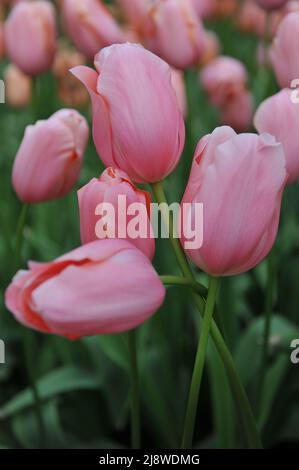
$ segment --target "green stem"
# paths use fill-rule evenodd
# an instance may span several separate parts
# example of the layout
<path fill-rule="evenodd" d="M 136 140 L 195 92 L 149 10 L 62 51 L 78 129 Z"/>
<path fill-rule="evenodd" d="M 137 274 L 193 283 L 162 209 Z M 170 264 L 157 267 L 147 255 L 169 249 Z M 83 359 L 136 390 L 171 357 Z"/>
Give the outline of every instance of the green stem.
<path fill-rule="evenodd" d="M 131 385 L 131 441 L 132 449 L 140 449 L 140 407 L 139 386 L 139 382 L 138 365 L 136 349 L 136 337 L 135 330 L 131 330 L 128 334 L 128 340 L 130 363 Z"/>
<path fill-rule="evenodd" d="M 258 412 L 261 404 L 264 390 L 265 378 L 266 374 L 269 355 L 269 341 L 271 329 L 272 312 L 273 302 L 274 281 L 275 275 L 274 276 L 273 256 L 273 252 L 269 254 L 269 255 L 266 261 L 267 265 L 267 279 L 264 312 L 265 310 L 265 317 L 263 339 L 262 352 L 261 359 L 261 363 L 258 386 L 257 391 L 257 396 Z"/>
<path fill-rule="evenodd" d="M 42 405 L 38 390 L 33 371 L 34 367 L 32 361 L 32 336 L 30 333 L 30 331 L 22 327 L 22 338 L 25 361 L 27 374 L 33 397 L 34 403 L 34 407 L 39 433 L 40 443 L 40 447 L 44 448 L 46 444 L 46 431 L 42 413 Z"/>
<path fill-rule="evenodd" d="M 31 355 L 32 349 L 32 338 L 29 333 L 25 328 L 22 328 L 22 340 L 24 352 L 26 370 L 34 401 L 34 406 L 39 433 L 40 437 L 41 447 L 45 446 L 46 440 L 46 432 L 42 414 L 41 402 L 36 384 L 33 370 L 34 368 Z M 22 265 L 22 257 L 23 233 L 30 205 L 24 203 L 20 213 L 16 231 L 15 252 L 15 263 L 17 271 Z"/>
<path fill-rule="evenodd" d="M 253 413 L 245 391 L 236 371 L 233 359 L 230 352 L 227 347 L 221 333 L 213 319 L 211 325 L 211 334 L 215 345 L 224 365 L 236 403 L 245 436 L 250 448 L 262 448 L 262 446 L 258 432 L 257 427 Z M 179 240 L 173 237 L 173 221 L 171 215 L 169 218 L 169 228 L 170 240 L 177 259 L 177 261 L 184 276 L 190 280 L 196 282 L 195 278 L 180 244 Z M 158 182 L 151 185 L 153 190 L 157 203 L 167 202 L 162 183 Z M 201 296 L 194 292 L 192 294 L 195 305 L 202 316 L 205 308 L 205 301 Z M 164 222 L 168 223 L 168 220 Z"/>
<path fill-rule="evenodd" d="M 161 282 L 165 285 L 174 286 L 179 286 L 188 287 L 192 289 L 196 292 L 197 292 L 204 297 L 207 295 L 207 291 L 206 287 L 195 281 L 193 281 L 187 278 L 178 276 L 170 275 L 161 275 L 160 278 Z"/>
<path fill-rule="evenodd" d="M 22 252 L 21 254 L 24 237 L 23 239 L 23 233 L 28 214 L 29 210 L 29 204 L 23 204 L 20 214 L 18 222 L 16 231 L 15 252 L 15 259 L 16 269 L 19 269 L 21 265 L 22 259 Z"/>
<path fill-rule="evenodd" d="M 197 410 L 201 384 L 205 361 L 211 325 L 218 289 L 219 282 L 218 278 L 211 277 L 209 284 L 208 295 L 203 320 L 202 330 L 200 336 L 191 382 L 185 420 L 182 444 L 182 449 L 188 449 L 192 448 L 193 439 L 195 424 Z"/>

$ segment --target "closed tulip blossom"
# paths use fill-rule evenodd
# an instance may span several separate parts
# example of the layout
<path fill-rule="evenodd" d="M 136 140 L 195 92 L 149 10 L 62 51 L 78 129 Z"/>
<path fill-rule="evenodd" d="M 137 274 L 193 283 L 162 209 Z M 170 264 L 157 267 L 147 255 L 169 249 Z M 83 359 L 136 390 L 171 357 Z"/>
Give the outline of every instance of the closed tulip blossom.
<path fill-rule="evenodd" d="M 244 91 L 229 101 L 222 111 L 221 116 L 221 120 L 222 124 L 228 125 L 238 132 L 243 132 L 248 130 L 252 126 L 253 114 L 253 99 L 251 93 L 248 91 Z"/>
<path fill-rule="evenodd" d="M 19 198 L 25 203 L 35 203 L 63 197 L 76 183 L 79 176 L 84 153 L 87 143 L 89 131 L 87 123 L 84 117 L 74 110 L 63 109 L 57 112 L 47 120 L 39 121 L 34 125 L 27 126 L 25 133 L 13 166 L 12 179 L 13 186 Z"/>
<path fill-rule="evenodd" d="M 215 10 L 216 0 L 192 0 L 192 4 L 194 9 L 200 18 L 204 18 L 209 17 L 213 14 L 214 10 Z"/>
<path fill-rule="evenodd" d="M 171 82 L 176 94 L 178 102 L 179 107 L 183 116 L 186 117 L 187 113 L 187 101 L 186 88 L 184 79 L 184 75 L 182 71 L 172 68 L 171 71 Z"/>
<path fill-rule="evenodd" d="M 44 0 L 38 0 L 34 2 L 22 2 L 13 7 L 5 23 L 4 30 L 6 51 L 9 57 L 25 74 L 32 75 L 36 75 L 49 70 L 53 63 L 56 50 L 56 34 L 55 11 L 51 2 Z"/>
<path fill-rule="evenodd" d="M 297 41 L 293 39 L 299 36 L 299 13 L 290 13 L 280 23 L 277 33 L 270 51 L 270 59 L 273 66 L 276 77 L 281 87 L 284 88 L 290 87 L 293 80 L 299 78 L 299 59 Z"/>
<path fill-rule="evenodd" d="M 154 238 L 151 237 L 150 212 L 150 208 L 151 198 L 149 193 L 134 186 L 129 178 L 125 173 L 118 169 L 108 168 L 104 172 L 99 179 L 94 178 L 87 184 L 78 191 L 78 196 L 80 215 L 80 222 L 81 240 L 83 244 L 90 242 L 99 238 L 109 237 L 127 238 L 150 259 L 154 257 L 155 243 Z M 135 237 L 135 232 L 130 235 L 130 224 L 136 216 L 135 211 L 127 216 L 128 209 L 131 204 L 135 204 L 137 210 L 137 205 L 145 211 L 140 215 L 142 219 L 142 227 L 139 227 L 143 232 L 144 237 Z M 111 226 L 107 227 L 106 219 L 100 219 L 98 215 L 104 215 L 105 211 L 108 211 L 107 216 L 112 218 L 109 222 Z M 114 209 L 114 214 L 110 215 L 107 207 L 108 203 Z M 102 233 L 97 233 L 97 224 L 99 224 L 99 231 Z M 100 204 L 103 205 L 101 210 L 98 209 Z"/>
<path fill-rule="evenodd" d="M 161 180 L 171 173 L 176 166 L 180 158 L 184 144 L 185 132 L 183 117 L 180 110 L 175 92 L 171 82 L 171 74 L 169 66 L 162 60 L 139 45 L 131 44 L 124 44 L 111 46 L 101 51 L 95 58 L 95 71 L 87 67 L 77 67 L 71 70 L 86 86 L 90 94 L 93 107 L 93 133 L 95 145 L 99 154 L 105 165 L 119 168 L 126 172 L 134 182 L 156 182 Z"/>
<path fill-rule="evenodd" d="M 151 6 L 153 0 L 115 0 L 120 9 L 123 15 L 127 22 L 136 26 L 137 27 L 143 19 L 145 14 L 147 13 L 147 9 Z"/>
<path fill-rule="evenodd" d="M 124 37 L 121 30 L 109 11 L 102 3 L 101 0 L 62 0 L 62 7 L 63 19 L 68 34 L 79 51 L 86 55 L 91 60 L 97 52 L 104 47 L 114 43 L 119 43 L 124 41 Z"/>
<path fill-rule="evenodd" d="M 287 4 L 288 0 L 256 0 L 256 2 L 259 6 L 268 11 L 270 11 L 281 8 Z"/>
<path fill-rule="evenodd" d="M 144 22 L 143 39 L 145 46 L 158 55 L 166 61 L 172 66 L 179 69 L 184 69 L 198 63 L 204 47 L 204 30 L 201 21 L 197 15 L 192 5 L 191 0 L 157 0 L 149 11 Z"/>
<path fill-rule="evenodd" d="M 197 266 L 213 276 L 221 276 L 234 275 L 250 270 L 266 257 L 273 245 L 277 234 L 282 194 L 287 176 L 283 149 L 281 144 L 276 142 L 274 137 L 268 134 L 259 135 L 251 134 L 236 134 L 230 127 L 221 127 L 200 140 L 196 150 L 190 176 L 182 202 L 194 205 L 185 216 L 192 223 L 195 202 L 203 204 L 203 243 L 201 248 L 186 250 L 187 254 Z M 182 236 L 182 247 L 186 241 Z M 183 224 L 188 221 L 183 218 Z"/>
<path fill-rule="evenodd" d="M 9 64 L 6 68 L 4 72 L 5 90 L 5 98 L 8 105 L 14 108 L 22 108 L 28 106 L 31 100 L 31 96 L 32 80 L 30 76 L 26 75 L 21 71 L 13 64 Z"/>
<path fill-rule="evenodd" d="M 29 270 L 19 271 L 6 291 L 5 299 L 6 305 L 18 321 L 26 326 L 42 332 L 59 335 L 72 339 L 99 334 L 118 333 L 132 329 L 150 318 L 163 303 L 165 292 L 164 287 L 147 257 L 130 243 L 124 240 L 97 240 L 74 250 L 51 262 L 45 263 L 29 262 Z"/>
<path fill-rule="evenodd" d="M 4 27 L 0 20 L 0 59 L 2 59 L 4 57 L 5 53 L 4 33 Z"/>
<path fill-rule="evenodd" d="M 232 57 L 226 56 L 219 56 L 212 60 L 201 70 L 200 79 L 203 89 L 208 93 L 210 101 L 214 106 L 221 107 L 225 106 L 229 102 L 236 96 L 243 92 L 247 85 L 248 75 L 247 77 L 247 72 L 242 62 Z"/>
<path fill-rule="evenodd" d="M 299 145 L 297 136 L 299 125 L 299 111 L 298 94 L 296 90 L 283 89 L 278 93 L 266 99 L 258 108 L 254 118 L 254 124 L 259 133 L 267 132 L 275 136 L 276 140 L 281 142 L 284 148 L 286 161 L 286 166 L 289 176 L 288 182 L 291 183 L 299 179 Z M 292 99 L 293 94 L 296 99 Z"/>

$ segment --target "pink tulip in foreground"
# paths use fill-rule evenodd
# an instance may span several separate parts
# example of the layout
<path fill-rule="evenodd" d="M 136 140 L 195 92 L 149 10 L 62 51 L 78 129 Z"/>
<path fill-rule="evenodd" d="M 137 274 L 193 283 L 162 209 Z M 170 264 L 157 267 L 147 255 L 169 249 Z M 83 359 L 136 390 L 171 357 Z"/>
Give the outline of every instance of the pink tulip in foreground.
<path fill-rule="evenodd" d="M 230 127 L 221 127 L 200 140 L 196 150 L 189 179 L 182 203 L 203 203 L 203 244 L 200 249 L 186 250 L 188 255 L 197 266 L 212 275 L 217 276 L 234 275 L 250 270 L 266 257 L 273 245 L 277 233 L 282 195 L 287 176 L 282 145 L 276 142 L 273 136 L 266 134 L 260 136 L 253 134 L 236 134 Z M 192 219 L 194 211 L 192 208 L 186 216 Z"/>
<path fill-rule="evenodd" d="M 148 12 L 147 17 L 144 23 L 143 38 L 146 47 L 161 57 L 175 68 L 184 69 L 198 63 L 204 47 L 204 30 L 200 20 L 196 13 L 190 0 L 158 0 Z"/>
<path fill-rule="evenodd" d="M 126 240 L 97 240 L 74 250 L 51 262 L 45 263 L 29 262 L 29 271 L 19 271 L 6 291 L 5 300 L 6 306 L 22 324 L 42 332 L 60 335 L 71 339 L 99 334 L 116 333 L 132 329 L 152 316 L 163 302 L 165 294 L 164 287 L 147 257 Z"/>
<path fill-rule="evenodd" d="M 114 237 L 125 238 L 130 241 L 146 255 L 150 259 L 154 257 L 155 243 L 154 238 L 150 238 L 151 232 L 151 227 L 149 219 L 151 198 L 149 193 L 134 186 L 129 178 L 125 173 L 118 169 L 108 168 L 104 172 L 99 179 L 94 178 L 87 184 L 78 191 L 78 195 L 80 214 L 80 219 L 81 239 L 84 244 L 100 238 L 96 233 L 97 224 L 100 224 L 100 214 L 96 214 L 96 208 L 101 204 L 105 203 L 113 206 L 115 213 L 110 228 L 100 226 L 102 239 L 106 235 L 107 238 Z M 145 238 L 132 238 L 128 232 L 130 223 L 136 215 L 135 211 L 126 217 L 129 205 L 136 204 L 144 208 L 144 222 Z M 120 200 L 120 196 L 124 199 L 124 204 Z"/>
<path fill-rule="evenodd" d="M 55 13 L 54 8 L 51 2 L 44 0 L 38 0 L 34 2 L 22 2 L 17 4 L 12 10 L 4 25 L 5 43 L 6 51 L 9 57 L 25 74 L 34 75 L 50 70 L 53 63 L 56 50 L 56 34 Z"/>
<path fill-rule="evenodd" d="M 57 112 L 47 120 L 39 121 L 34 125 L 27 126 L 22 143 L 19 149 L 14 163 L 12 177 L 13 186 L 19 198 L 25 203 L 35 203 L 60 198 L 70 191 L 78 179 L 89 133 L 88 125 L 84 117 L 74 110 L 63 109 Z"/>
<path fill-rule="evenodd" d="M 299 13 L 290 13 L 281 22 L 272 46 L 270 50 L 270 58 L 278 81 L 281 87 L 284 88 L 290 87 L 293 80 L 299 78 L 299 63 L 298 46 L 297 41 L 293 38 L 298 38 L 299 32 Z"/>
<path fill-rule="evenodd" d="M 171 83 L 171 74 L 169 66 L 162 60 L 139 45 L 131 44 L 112 45 L 102 50 L 95 58 L 96 71 L 84 66 L 72 68 L 72 72 L 85 84 L 90 94 L 93 106 L 93 135 L 96 148 L 105 165 L 119 168 L 126 172 L 133 181 L 140 182 L 155 182 L 161 180 L 174 170 L 180 158 L 184 144 L 185 132 L 183 117 L 179 108 L 176 95 Z"/>
<path fill-rule="evenodd" d="M 281 8 L 285 5 L 287 4 L 288 0 L 256 0 L 256 3 L 261 7 L 269 11 Z"/>
<path fill-rule="evenodd" d="M 104 47 L 114 43 L 123 42 L 124 38 L 122 32 L 114 19 L 108 10 L 100 0 L 62 0 L 62 10 L 64 22 L 68 33 L 78 50 L 91 59 L 92 59 L 97 52 Z"/>
<path fill-rule="evenodd" d="M 299 179 L 299 143 L 298 139 L 299 119 L 299 110 L 298 93 L 294 90 L 285 89 L 266 99 L 259 107 L 254 118 L 254 124 L 258 132 L 267 132 L 275 136 L 276 140 L 282 143 L 284 148 L 286 161 L 286 166 L 289 176 L 288 182 L 291 183 Z M 298 97 L 296 103 L 292 98 L 293 95 Z"/>
<path fill-rule="evenodd" d="M 242 62 L 232 57 L 226 56 L 219 56 L 209 62 L 202 70 L 200 74 L 200 79 L 204 90 L 208 93 L 211 103 L 215 106 L 224 106 L 233 98 L 243 92 L 247 84 L 248 77 L 247 72 Z"/>

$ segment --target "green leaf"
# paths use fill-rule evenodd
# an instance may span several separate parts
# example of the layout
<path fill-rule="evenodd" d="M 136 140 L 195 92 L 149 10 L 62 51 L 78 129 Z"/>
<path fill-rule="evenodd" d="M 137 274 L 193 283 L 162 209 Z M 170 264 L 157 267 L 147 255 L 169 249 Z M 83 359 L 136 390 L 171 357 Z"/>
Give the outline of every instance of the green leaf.
<path fill-rule="evenodd" d="M 95 389 L 100 386 L 98 378 L 96 375 L 88 371 L 75 367 L 62 367 L 57 369 L 38 380 L 37 384 L 41 400 L 47 400 L 60 394 L 82 389 Z M 27 388 L 16 395 L 2 406 L 0 413 L 1 419 L 6 418 L 16 414 L 33 405 L 33 398 L 31 389 Z"/>

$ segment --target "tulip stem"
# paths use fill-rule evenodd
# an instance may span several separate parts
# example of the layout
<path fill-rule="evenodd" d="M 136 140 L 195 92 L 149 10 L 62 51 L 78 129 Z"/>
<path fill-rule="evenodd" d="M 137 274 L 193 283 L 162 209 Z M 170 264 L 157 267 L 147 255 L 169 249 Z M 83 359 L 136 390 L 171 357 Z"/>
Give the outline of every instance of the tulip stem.
<path fill-rule="evenodd" d="M 132 449 L 140 449 L 140 405 L 139 384 L 139 380 L 138 365 L 136 347 L 136 330 L 132 330 L 128 332 L 128 343 L 130 362 L 131 386 L 131 445 Z"/>
<path fill-rule="evenodd" d="M 256 422 L 247 396 L 242 383 L 237 373 L 232 356 L 215 321 L 212 318 L 211 327 L 211 334 L 215 345 L 224 365 L 236 403 L 247 444 L 249 448 L 262 448 L 262 445 L 257 428 Z M 173 236 L 173 219 L 169 213 L 169 228 L 170 240 L 179 265 L 182 272 L 185 277 L 190 280 L 196 282 L 195 277 L 192 271 L 178 239 Z M 156 199 L 159 204 L 163 202 L 167 204 L 167 200 L 161 181 L 151 185 Z M 192 291 L 192 296 L 195 304 L 202 317 L 205 307 L 205 300 L 198 294 Z M 164 222 L 168 223 L 168 220 Z"/>
<path fill-rule="evenodd" d="M 189 287 L 202 296 L 205 297 L 207 296 L 207 291 L 206 287 L 199 283 L 195 281 L 193 281 L 187 278 L 178 276 L 170 275 L 161 275 L 160 278 L 161 282 L 165 285 L 174 286 L 182 286 Z"/>
<path fill-rule="evenodd" d="M 29 210 L 29 204 L 23 204 L 22 207 L 19 218 L 16 231 L 15 253 L 15 259 L 16 269 L 19 269 L 21 265 L 22 253 L 21 254 L 22 249 L 23 241 L 24 240 L 23 235 L 24 228 L 27 218 Z"/>
<path fill-rule="evenodd" d="M 267 280 L 265 297 L 264 318 L 264 327 L 263 338 L 260 373 L 258 385 L 257 390 L 257 409 L 258 413 L 261 404 L 264 390 L 265 378 L 269 356 L 269 341 L 271 330 L 272 311 L 273 303 L 274 279 L 273 252 L 268 255 L 266 260 L 267 266 Z"/>
<path fill-rule="evenodd" d="M 46 433 L 42 413 L 41 402 L 35 380 L 32 363 L 31 356 L 32 341 L 30 341 L 29 331 L 22 327 L 22 340 L 25 359 L 25 363 L 28 380 L 32 393 L 34 402 L 34 406 L 41 444 L 42 448 L 46 441 L 45 439 Z M 20 214 L 16 230 L 15 249 L 15 257 L 16 271 L 22 266 L 22 247 L 24 239 L 23 234 L 30 206 L 29 204 L 23 204 Z"/>
<path fill-rule="evenodd" d="M 192 448 L 193 438 L 200 391 L 201 384 L 205 361 L 208 342 L 211 326 L 211 324 L 217 297 L 219 282 L 219 278 L 210 277 L 207 300 L 203 318 L 202 329 L 200 336 L 192 377 L 186 412 L 185 421 L 182 444 L 182 448 L 185 449 Z"/>

